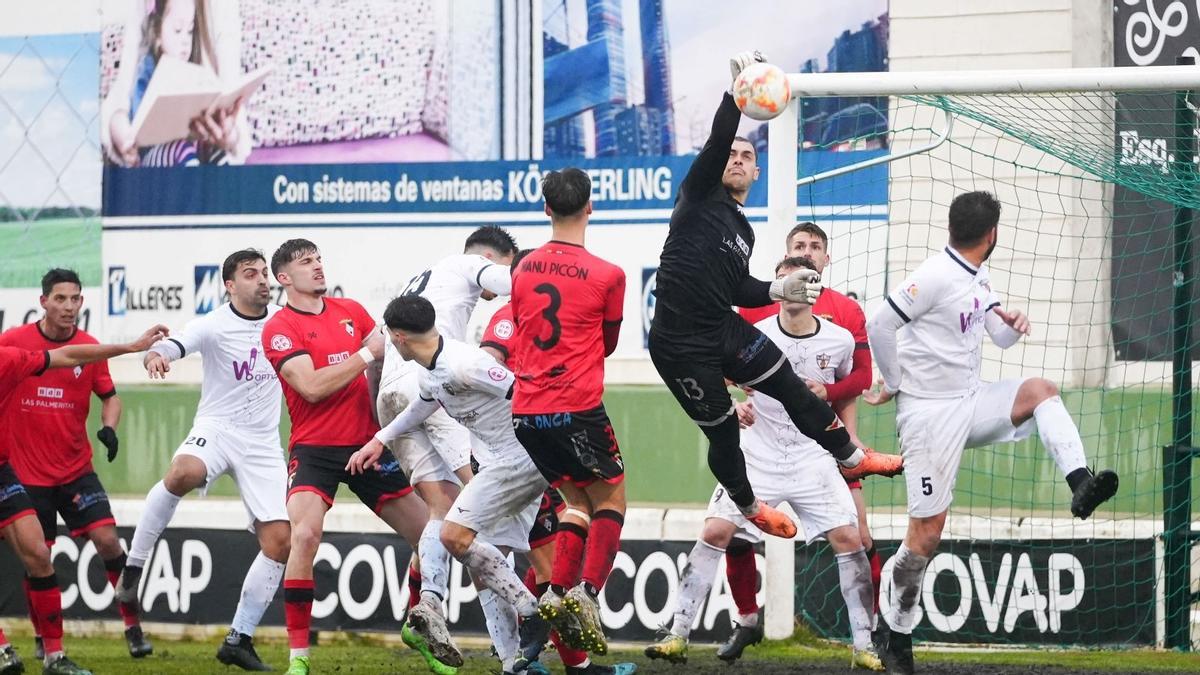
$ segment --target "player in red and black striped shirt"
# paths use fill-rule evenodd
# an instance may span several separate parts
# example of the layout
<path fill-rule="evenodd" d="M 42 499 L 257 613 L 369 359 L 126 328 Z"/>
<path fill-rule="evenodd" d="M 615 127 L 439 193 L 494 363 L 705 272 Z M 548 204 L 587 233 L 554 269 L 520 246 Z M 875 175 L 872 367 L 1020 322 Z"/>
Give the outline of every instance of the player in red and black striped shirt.
<path fill-rule="evenodd" d="M 9 463 L 7 444 L 0 446 L 0 537 L 8 542 L 25 568 L 32 621 L 36 630 L 43 636 L 45 673 L 55 675 L 77 675 L 88 672 L 67 658 L 63 649 L 63 635 L 61 594 L 42 527 L 29 495 Z M 80 344 L 69 345 L 50 350 L 33 351 L 0 345 L 0 410 L 7 410 L 19 386 L 27 378 L 45 373 L 47 369 L 79 367 L 119 355 L 143 351 L 167 334 L 166 326 L 156 325 L 134 342 L 120 345 Z M 0 631 L 0 668 L 18 670 L 21 662 Z"/>
<path fill-rule="evenodd" d="M 610 571 L 617 551 L 625 509 L 624 468 L 612 426 L 602 405 L 604 360 L 616 347 L 623 310 L 625 275 L 620 268 L 589 253 L 582 244 L 591 208 L 591 180 L 582 170 L 571 168 L 549 173 L 542 183 L 546 212 L 552 219 L 553 239 L 527 256 L 515 272 L 511 302 L 516 330 L 515 348 L 517 384 L 512 402 L 516 435 L 550 485 L 560 489 L 568 507 L 560 519 L 550 590 L 541 599 L 539 612 L 553 623 L 569 646 L 601 654 L 607 651 L 596 598 Z M 581 631 L 564 631 L 570 613 L 582 623 Z"/>
<path fill-rule="evenodd" d="M 60 513 L 72 537 L 82 536 L 93 542 L 102 560 L 110 584 L 115 585 L 126 563 L 106 491 L 92 467 L 92 449 L 86 427 L 92 394 L 102 400 L 101 424 L 97 437 L 106 447 L 108 462 L 114 461 L 119 447 L 115 430 L 121 415 L 121 404 L 105 360 L 71 369 L 54 369 L 22 381 L 2 418 L 4 445 L 10 453 L 11 465 L 32 500 L 48 546 L 52 546 L 57 536 L 57 517 Z M 80 279 L 73 270 L 52 269 L 43 276 L 40 303 L 45 315 L 35 322 L 13 328 L 0 335 L 0 344 L 37 352 L 75 344 L 97 344 L 97 340 L 74 324 L 84 301 Z M 141 628 L 136 603 L 116 603 L 125 625 L 125 638 L 130 655 L 140 659 L 153 651 Z M 41 652 L 41 634 L 35 630 L 35 639 Z"/>
<path fill-rule="evenodd" d="M 291 651 L 289 673 L 307 673 L 313 590 L 313 562 L 320 543 L 325 513 L 333 504 L 339 483 L 345 483 L 357 497 L 415 549 L 429 514 L 423 502 L 414 494 L 396 459 L 385 449 L 377 470 L 354 476 L 345 470 L 348 458 L 380 430 L 372 415 L 372 405 L 364 372 L 370 362 L 382 357 L 383 339 L 370 315 L 357 301 L 328 297 L 322 259 L 315 244 L 302 238 L 285 241 L 272 255 L 271 271 L 286 291 L 287 304 L 264 325 L 262 337 L 265 354 L 279 374 L 292 423 L 289 447 L 287 508 L 291 527 L 291 548 L 284 574 L 285 613 Z"/>

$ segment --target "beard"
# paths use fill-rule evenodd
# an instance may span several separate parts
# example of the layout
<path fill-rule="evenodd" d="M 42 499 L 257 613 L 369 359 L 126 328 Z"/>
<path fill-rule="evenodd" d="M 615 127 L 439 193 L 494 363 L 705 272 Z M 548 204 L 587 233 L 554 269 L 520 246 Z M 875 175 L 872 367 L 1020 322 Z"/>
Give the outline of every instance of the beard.
<path fill-rule="evenodd" d="M 992 242 L 989 246 L 983 257 L 984 262 L 989 259 L 997 245 L 998 239 Z"/>

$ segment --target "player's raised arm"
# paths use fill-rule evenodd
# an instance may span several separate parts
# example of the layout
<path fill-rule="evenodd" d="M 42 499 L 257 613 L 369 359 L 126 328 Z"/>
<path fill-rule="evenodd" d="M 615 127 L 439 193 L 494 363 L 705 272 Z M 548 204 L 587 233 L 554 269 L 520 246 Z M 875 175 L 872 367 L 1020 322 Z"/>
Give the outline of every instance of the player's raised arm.
<path fill-rule="evenodd" d="M 498 296 L 507 296 L 511 294 L 511 272 L 509 266 L 494 263 L 490 263 L 479 270 L 475 280 L 482 289 Z"/>
<path fill-rule="evenodd" d="M 119 344 L 69 345 L 49 351 L 48 368 L 73 367 L 107 359 L 122 355 L 144 351 L 157 341 L 168 335 L 169 329 L 163 325 L 154 325 L 137 339 L 129 343 Z"/>
<path fill-rule="evenodd" d="M 371 362 L 382 357 L 383 345 L 382 341 L 368 341 L 367 345 L 346 360 L 333 366 L 316 369 L 311 357 L 307 352 L 295 352 L 293 356 L 285 359 L 279 366 L 279 375 L 308 403 L 318 403 L 345 387 L 362 374 Z"/>
<path fill-rule="evenodd" d="M 681 191 L 690 197 L 695 198 L 705 194 L 721 184 L 722 179 L 741 117 L 741 113 L 736 104 L 732 95 L 732 83 L 744 68 L 752 63 L 767 61 L 763 55 L 755 51 L 739 53 L 730 59 L 731 79 L 731 90 L 725 93 L 715 115 L 709 137 L 690 168 L 681 185 Z"/>
<path fill-rule="evenodd" d="M 1006 349 L 1014 345 L 1024 336 L 1030 334 L 1031 326 L 1028 317 L 1020 310 L 1004 311 L 997 302 L 987 313 L 984 322 L 985 328 L 994 344 L 1002 349 Z"/>
<path fill-rule="evenodd" d="M 178 333 L 157 342 L 148 349 L 145 355 L 143 364 L 151 379 L 163 379 L 170 370 L 170 363 L 200 351 L 207 337 L 206 322 L 203 317 L 191 321 Z"/>

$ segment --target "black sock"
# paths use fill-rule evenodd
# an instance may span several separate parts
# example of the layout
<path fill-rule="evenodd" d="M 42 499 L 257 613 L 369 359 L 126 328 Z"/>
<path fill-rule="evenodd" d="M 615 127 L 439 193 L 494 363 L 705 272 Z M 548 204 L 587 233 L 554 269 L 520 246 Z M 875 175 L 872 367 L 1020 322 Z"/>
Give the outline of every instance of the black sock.
<path fill-rule="evenodd" d="M 583 586 L 585 591 L 594 599 L 598 597 L 600 590 L 589 583 L 585 582 L 584 581 Z"/>
<path fill-rule="evenodd" d="M 560 597 L 566 596 L 567 589 L 560 585 L 555 584 L 551 584 L 548 588 Z"/>
<path fill-rule="evenodd" d="M 1075 492 L 1081 484 L 1082 484 L 1092 477 L 1092 471 L 1085 467 L 1083 467 L 1072 471 L 1065 477 L 1072 491 Z"/>

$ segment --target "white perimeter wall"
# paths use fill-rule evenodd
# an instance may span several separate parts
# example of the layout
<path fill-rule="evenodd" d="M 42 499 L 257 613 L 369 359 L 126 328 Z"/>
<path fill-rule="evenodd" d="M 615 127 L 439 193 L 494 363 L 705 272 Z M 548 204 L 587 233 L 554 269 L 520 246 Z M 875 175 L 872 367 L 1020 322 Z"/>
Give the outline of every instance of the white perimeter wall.
<path fill-rule="evenodd" d="M 1109 220 L 1101 204 L 1112 196 L 1099 184 L 1078 181 L 1079 194 L 1051 202 L 1046 209 L 1060 215 L 1046 215 L 1030 207 L 1029 188 L 1047 194 L 1060 191 L 1063 184 L 1030 171 L 1009 169 L 1007 175 L 997 175 L 997 194 L 1006 206 L 1000 245 L 991 263 L 993 283 L 1012 307 L 1025 307 L 1037 326 L 1032 337 L 1005 355 L 1003 367 L 997 349 L 985 354 L 985 378 L 1037 373 L 1070 387 L 1162 382 L 1169 386 L 1169 364 L 1114 363 L 1109 326 Z M 1092 67 L 1112 66 L 1112 0 L 891 0 L 890 70 L 915 71 Z M 929 177 L 930 162 L 899 162 L 892 164 L 888 276 L 895 284 L 945 241 L 945 208 L 954 193 L 984 187 L 969 181 L 952 186 L 948 180 L 964 180 L 963 175 Z M 974 133 L 969 122 L 956 124 L 953 139 L 967 139 Z M 893 126 L 902 126 L 911 120 L 893 104 Z M 1036 247 L 1016 243 L 1014 231 L 1020 231 L 1027 243 L 1036 231 Z M 1081 133 L 1111 134 L 1110 128 L 1081 128 Z M 927 143 L 928 135 L 909 138 L 912 144 Z M 1025 148 L 1020 155 L 1023 160 L 1038 156 Z"/>

